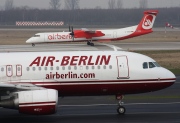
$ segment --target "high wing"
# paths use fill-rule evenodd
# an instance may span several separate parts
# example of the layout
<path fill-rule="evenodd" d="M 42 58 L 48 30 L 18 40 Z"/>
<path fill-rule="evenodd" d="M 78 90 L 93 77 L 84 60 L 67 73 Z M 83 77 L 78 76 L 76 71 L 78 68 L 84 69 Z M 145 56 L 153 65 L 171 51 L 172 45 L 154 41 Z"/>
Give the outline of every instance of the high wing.
<path fill-rule="evenodd" d="M 86 28 L 81 28 L 82 31 L 89 33 L 96 33 L 96 31 L 94 30 L 90 30 Z"/>
<path fill-rule="evenodd" d="M 100 31 L 96 30 L 90 30 L 86 28 L 82 28 L 81 30 L 74 30 L 74 37 L 77 38 L 81 38 L 92 39 L 94 37 L 100 37 L 106 35 Z"/>

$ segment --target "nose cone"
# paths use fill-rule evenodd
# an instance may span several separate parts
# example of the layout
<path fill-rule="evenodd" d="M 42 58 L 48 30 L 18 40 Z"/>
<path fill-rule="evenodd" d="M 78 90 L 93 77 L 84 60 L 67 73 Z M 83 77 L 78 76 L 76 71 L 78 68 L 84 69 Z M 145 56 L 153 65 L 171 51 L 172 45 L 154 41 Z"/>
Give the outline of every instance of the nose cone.
<path fill-rule="evenodd" d="M 158 78 L 157 83 L 151 88 L 152 90 L 150 91 L 160 90 L 168 87 L 174 84 L 176 80 L 176 76 L 170 71 L 162 67 L 160 67 L 158 71 L 157 69 L 156 72 L 155 72 Z"/>
<path fill-rule="evenodd" d="M 26 40 L 26 43 L 32 43 L 32 38 L 28 38 L 30 39 Z"/>
<path fill-rule="evenodd" d="M 166 78 L 168 78 L 174 80 L 173 82 L 177 81 L 176 80 L 176 76 L 169 70 L 164 68 L 166 71 Z"/>
<path fill-rule="evenodd" d="M 170 71 L 168 69 L 162 68 L 164 72 L 163 77 L 162 76 L 163 81 L 170 84 L 169 86 L 173 84 L 174 84 L 174 83 L 176 80 L 176 76 Z"/>

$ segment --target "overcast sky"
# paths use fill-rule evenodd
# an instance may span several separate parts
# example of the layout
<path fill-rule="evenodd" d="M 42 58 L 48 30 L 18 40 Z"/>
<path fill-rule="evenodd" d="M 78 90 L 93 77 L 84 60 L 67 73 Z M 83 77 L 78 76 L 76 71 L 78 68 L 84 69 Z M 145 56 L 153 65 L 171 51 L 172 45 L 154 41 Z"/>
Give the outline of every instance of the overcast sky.
<path fill-rule="evenodd" d="M 43 8 L 48 9 L 49 7 L 49 1 L 51 0 L 14 0 L 14 6 L 17 7 L 23 6 L 27 6 L 35 8 L 39 8 L 41 9 Z M 180 7 L 180 0 L 148 0 L 148 7 L 151 8 L 156 7 L 154 8 L 161 7 Z M 95 8 L 96 6 L 100 6 L 102 8 L 108 8 L 108 1 L 110 0 L 80 0 L 80 8 Z M 139 0 L 123 0 L 123 7 L 126 8 L 138 8 L 139 6 Z M 0 5 L 1 9 L 3 8 L 6 0 L 0 0 Z M 61 0 L 61 7 L 63 10 L 64 6 L 64 0 Z"/>

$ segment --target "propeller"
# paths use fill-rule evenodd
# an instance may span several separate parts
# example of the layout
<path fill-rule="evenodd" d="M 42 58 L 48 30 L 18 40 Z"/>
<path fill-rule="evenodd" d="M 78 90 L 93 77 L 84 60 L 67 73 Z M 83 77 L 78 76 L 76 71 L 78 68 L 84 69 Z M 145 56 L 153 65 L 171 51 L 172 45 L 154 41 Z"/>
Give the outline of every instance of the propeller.
<path fill-rule="evenodd" d="M 69 32 L 71 32 L 71 29 L 69 24 Z"/>
<path fill-rule="evenodd" d="M 70 34 L 72 37 L 74 42 L 74 35 L 73 26 L 69 26 L 69 32 L 71 32 Z"/>

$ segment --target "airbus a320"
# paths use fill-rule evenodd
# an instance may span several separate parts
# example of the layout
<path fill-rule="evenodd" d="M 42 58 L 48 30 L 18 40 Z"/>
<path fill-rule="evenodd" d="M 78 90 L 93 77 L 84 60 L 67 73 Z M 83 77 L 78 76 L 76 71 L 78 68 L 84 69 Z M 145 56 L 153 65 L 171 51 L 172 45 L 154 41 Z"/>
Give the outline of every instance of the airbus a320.
<path fill-rule="evenodd" d="M 119 101 L 119 105 L 116 111 L 120 114 L 124 114 L 126 110 L 121 103 L 123 95 L 150 92 L 159 90 L 170 86 L 177 80 L 174 74 L 168 70 L 162 67 L 153 59 L 147 56 L 132 52 L 118 51 L 74 51 L 73 53 L 69 51 L 70 52 L 22 52 L 0 53 L 0 101 L 0 107 L 14 109 L 18 110 L 21 113 L 37 115 L 54 114 L 58 108 L 58 97 L 65 96 L 89 96 L 93 95 L 97 96 L 104 95 L 115 95 Z"/>

